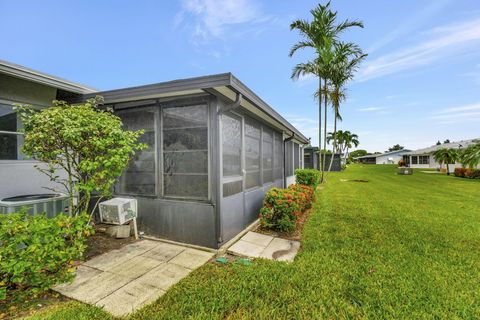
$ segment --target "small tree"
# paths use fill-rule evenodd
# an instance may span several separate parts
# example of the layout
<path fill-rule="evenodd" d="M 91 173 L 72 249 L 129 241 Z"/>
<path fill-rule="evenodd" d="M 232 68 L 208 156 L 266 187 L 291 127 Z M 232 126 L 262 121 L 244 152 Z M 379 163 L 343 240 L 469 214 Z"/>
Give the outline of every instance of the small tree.
<path fill-rule="evenodd" d="M 476 142 L 478 143 L 471 145 L 464 149 L 462 151 L 459 156 L 460 161 L 464 167 L 474 168 L 476 166 L 480 163 L 480 142 Z"/>
<path fill-rule="evenodd" d="M 443 148 L 436 150 L 433 154 L 434 159 L 439 162 L 441 167 L 444 162 L 446 165 L 447 171 L 447 175 L 450 175 L 449 166 L 449 164 L 454 163 L 458 160 L 459 155 L 457 149 L 447 148 Z"/>
<path fill-rule="evenodd" d="M 405 147 L 398 144 L 395 145 L 389 148 L 386 152 L 389 152 L 403 150 L 404 148 Z"/>
<path fill-rule="evenodd" d="M 139 142 L 139 138 L 143 133 L 142 129 L 134 132 L 122 130 L 122 121 L 109 110 L 99 110 L 98 105 L 103 102 L 103 98 L 97 97 L 83 104 L 71 105 L 63 101 L 53 101 L 53 106 L 40 111 L 34 110 L 31 106 L 21 105 L 15 106 L 24 124 L 24 144 L 22 150 L 25 154 L 32 158 L 45 163 L 36 166 L 38 170 L 47 175 L 53 181 L 64 187 L 69 196 L 69 207 L 71 216 L 84 212 L 88 212 L 92 193 L 98 194 L 97 204 L 102 198 L 110 196 L 112 187 L 115 183 L 137 151 L 146 149 L 147 145 Z M 77 195 L 77 203 L 73 202 Z M 58 192 L 56 188 L 49 189 Z M 90 213 L 96 209 L 96 204 Z"/>

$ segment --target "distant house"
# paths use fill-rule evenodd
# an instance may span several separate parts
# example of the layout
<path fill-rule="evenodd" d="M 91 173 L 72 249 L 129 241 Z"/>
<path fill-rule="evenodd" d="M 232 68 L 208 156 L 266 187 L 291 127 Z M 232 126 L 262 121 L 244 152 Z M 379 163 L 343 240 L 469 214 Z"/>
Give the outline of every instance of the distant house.
<path fill-rule="evenodd" d="M 403 159 L 403 155 L 411 151 L 412 150 L 405 149 L 401 149 L 403 150 L 398 150 L 384 153 L 368 155 L 354 158 L 357 162 L 365 164 L 395 164 L 399 161 Z"/>
<path fill-rule="evenodd" d="M 430 147 L 416 150 L 408 152 L 403 155 L 403 159 L 409 167 L 416 168 L 440 168 L 440 164 L 434 159 L 433 154 L 435 151 L 444 148 L 464 149 L 470 145 L 480 142 L 480 138 L 477 139 L 463 140 L 456 142 L 446 143 L 438 145 L 434 145 Z M 450 173 L 454 171 L 455 167 L 461 167 L 462 165 L 458 162 L 453 164 L 449 164 Z"/>

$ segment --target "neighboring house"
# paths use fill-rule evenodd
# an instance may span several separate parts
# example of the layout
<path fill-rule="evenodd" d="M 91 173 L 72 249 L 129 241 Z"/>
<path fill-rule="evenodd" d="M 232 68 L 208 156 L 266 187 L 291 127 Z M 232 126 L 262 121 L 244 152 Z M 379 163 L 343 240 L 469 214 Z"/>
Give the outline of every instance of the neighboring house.
<path fill-rule="evenodd" d="M 319 159 L 318 154 L 319 149 L 320 148 L 316 147 L 309 146 L 304 148 L 304 166 L 305 168 L 314 169 L 319 169 Z"/>
<path fill-rule="evenodd" d="M 53 98 L 73 103 L 81 102 L 96 95 L 103 95 L 106 106 L 111 107 L 122 120 L 126 129 L 132 130 L 145 129 L 142 140 L 151 146 L 146 150 L 138 153 L 114 190 L 114 195 L 129 196 L 138 198 L 139 214 L 139 229 L 149 235 L 194 244 L 216 248 L 232 238 L 257 218 L 265 192 L 272 187 L 284 187 L 295 182 L 294 169 L 303 167 L 303 148 L 309 140 L 253 92 L 230 73 L 214 75 L 101 92 L 6 62 L 0 62 L 0 95 L 2 104 L 0 116 L 1 146 L 0 181 L 9 181 L 8 186 L 3 182 L 0 191 L 0 199 L 15 195 L 44 192 L 41 187 L 49 184 L 48 179 L 35 171 L 33 161 L 25 160 L 19 151 L 22 143 L 21 135 L 16 132 L 22 127 L 11 108 L 11 104 L 17 102 L 32 104 L 40 108 L 50 105 Z"/>
<path fill-rule="evenodd" d="M 405 149 L 401 149 L 403 150 L 399 150 L 377 154 L 373 154 L 354 158 L 357 162 L 365 164 L 395 164 L 399 162 L 399 161 L 403 159 L 403 155 L 412 150 Z"/>
<path fill-rule="evenodd" d="M 469 140 L 464 140 L 456 142 L 446 143 L 438 145 L 434 145 L 430 147 L 416 150 L 409 152 L 403 155 L 403 159 L 409 167 L 416 168 L 433 168 L 440 169 L 440 164 L 434 159 L 433 154 L 435 151 L 444 148 L 464 149 L 470 145 L 480 142 L 480 139 L 471 139 Z M 458 163 L 449 164 L 450 173 L 454 171 L 455 167 L 462 167 L 461 163 L 457 162 Z M 443 167 L 446 168 L 445 164 Z"/>

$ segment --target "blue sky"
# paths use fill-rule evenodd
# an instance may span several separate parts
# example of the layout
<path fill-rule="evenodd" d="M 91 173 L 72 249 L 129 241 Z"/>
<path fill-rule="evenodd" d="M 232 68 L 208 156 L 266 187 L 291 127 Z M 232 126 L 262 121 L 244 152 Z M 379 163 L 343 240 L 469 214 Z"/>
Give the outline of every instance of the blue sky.
<path fill-rule="evenodd" d="M 299 18 L 307 18 L 316 1 L 204 0 L 164 1 L 0 1 L 0 58 L 100 89 L 110 89 L 231 71 L 316 143 L 318 110 L 313 95 L 317 80 L 308 76 L 295 83 L 289 78 L 293 65 L 311 57 L 312 52 L 306 51 L 293 58 L 288 57 L 288 49 L 300 39 L 297 33 L 289 30 L 290 21 Z M 342 18 L 361 19 L 366 28 L 348 32 L 343 39 L 356 42 L 370 54 L 354 80 L 348 87 L 348 101 L 342 105 L 343 122 L 339 124 L 340 129 L 353 131 L 360 136 L 361 148 L 371 151 L 383 151 L 397 142 L 409 148 L 425 147 L 445 139 L 456 140 L 480 137 L 480 3 L 476 0 L 409 0 L 395 1 L 373 0 L 336 0 L 332 4 Z"/>

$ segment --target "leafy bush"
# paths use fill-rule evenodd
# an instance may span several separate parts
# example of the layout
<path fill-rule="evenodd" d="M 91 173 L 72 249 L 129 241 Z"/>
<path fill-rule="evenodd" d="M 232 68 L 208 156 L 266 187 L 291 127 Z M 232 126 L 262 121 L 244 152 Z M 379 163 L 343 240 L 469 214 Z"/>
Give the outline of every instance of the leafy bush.
<path fill-rule="evenodd" d="M 86 224 L 90 217 L 85 214 L 80 214 L 74 217 L 60 214 L 53 218 L 49 218 L 44 215 L 31 216 L 24 212 L 0 215 L 0 292 L 8 295 L 12 294 L 14 298 L 18 299 L 47 290 L 53 285 L 73 279 L 73 266 L 74 260 L 81 258 L 86 247 L 85 243 L 86 237 L 93 233 L 93 229 Z"/>
<path fill-rule="evenodd" d="M 464 177 L 465 175 L 466 168 L 455 168 L 454 172 L 454 176 L 459 177 Z"/>
<path fill-rule="evenodd" d="M 464 172 L 464 177 L 467 178 L 471 178 L 472 174 L 473 176 L 473 171 L 475 170 L 468 168 L 466 168 Z"/>
<path fill-rule="evenodd" d="M 398 162 L 398 166 L 401 167 L 405 167 L 406 166 L 406 162 L 403 160 L 399 160 Z"/>
<path fill-rule="evenodd" d="M 277 188 L 273 188 L 268 191 L 264 199 L 263 206 L 260 211 L 260 220 L 263 227 L 283 232 L 288 232 L 294 230 L 296 226 L 296 222 L 299 216 L 301 216 L 302 212 L 311 207 L 315 190 L 309 186 L 297 184 L 293 184 L 286 189 Z"/>
<path fill-rule="evenodd" d="M 296 183 L 299 184 L 309 186 L 315 189 L 316 189 L 320 180 L 320 171 L 313 169 L 296 169 L 295 171 L 296 179 Z"/>
<path fill-rule="evenodd" d="M 470 177 L 472 179 L 480 179 L 480 169 L 477 169 L 473 170 L 473 171 Z"/>
<path fill-rule="evenodd" d="M 260 215 L 261 225 L 267 228 L 285 232 L 291 231 L 295 229 L 297 219 L 302 213 L 301 206 L 297 201 L 296 195 L 294 191 L 290 189 L 272 188 L 267 193 L 264 199 L 263 206 L 260 211 Z"/>
<path fill-rule="evenodd" d="M 305 185 L 297 184 L 292 184 L 287 188 L 293 192 L 295 199 L 296 202 L 300 205 L 302 213 L 305 210 L 310 208 L 313 201 L 314 193 L 314 189 L 311 187 Z"/>

